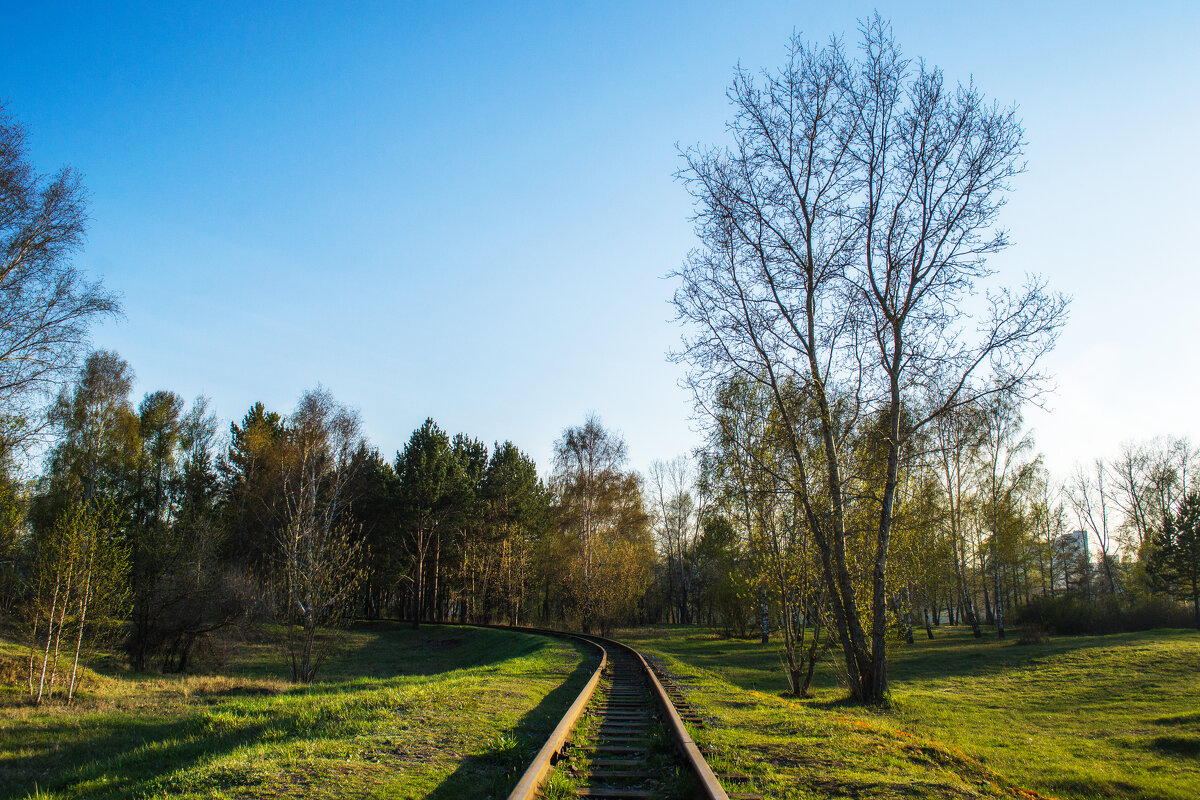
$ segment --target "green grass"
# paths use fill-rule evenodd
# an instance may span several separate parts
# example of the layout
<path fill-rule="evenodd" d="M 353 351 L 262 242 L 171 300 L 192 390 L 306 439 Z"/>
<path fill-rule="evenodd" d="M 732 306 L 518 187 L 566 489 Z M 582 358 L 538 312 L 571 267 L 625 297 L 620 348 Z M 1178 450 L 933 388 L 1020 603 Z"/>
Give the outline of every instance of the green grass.
<path fill-rule="evenodd" d="M 394 623 L 369 623 L 353 627 L 323 670 L 318 683 L 298 688 L 288 683 L 276 637 L 270 630 L 238 649 L 236 661 L 222 675 L 171 677 L 113 671 L 89 674 L 76 706 L 67 709 L 56 702 L 34 709 L 18 687 L 0 687 L 0 797 L 87 798 L 267 798 L 282 797 L 503 798 L 594 668 L 572 643 L 526 634 L 428 625 L 418 632 Z M 0 660 L 18 656 L 16 647 L 0 643 Z"/>
<path fill-rule="evenodd" d="M 845 694 L 831 665 L 819 671 L 814 700 L 788 699 L 778 643 L 723 639 L 695 629 L 667 628 L 626 632 L 621 636 L 662 661 L 677 677 L 693 705 L 714 720 L 695 737 L 715 750 L 710 759 L 719 768 L 751 773 L 767 797 L 992 797 L 1039 793 L 1062 798 L 1194 798 L 1200 795 L 1200 632 L 1175 630 L 1092 637 L 1056 637 L 1043 644 L 1022 645 L 1011 638 L 974 640 L 966 630 L 941 627 L 932 641 L 921 638 L 912 646 L 897 645 L 890 654 L 891 708 L 870 710 L 841 702 Z"/>

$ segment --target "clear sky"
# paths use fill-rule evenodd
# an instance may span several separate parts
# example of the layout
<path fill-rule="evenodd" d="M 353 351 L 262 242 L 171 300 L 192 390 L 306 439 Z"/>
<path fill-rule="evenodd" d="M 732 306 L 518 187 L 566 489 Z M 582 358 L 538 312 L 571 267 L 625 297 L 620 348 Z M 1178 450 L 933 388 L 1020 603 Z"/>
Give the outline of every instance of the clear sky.
<path fill-rule="evenodd" d="M 732 67 L 775 68 L 793 29 L 818 40 L 835 33 L 855 38 L 856 20 L 879 7 L 904 48 L 1020 110 L 1027 131 L 1027 169 L 1004 216 L 1017 244 L 995 263 L 1018 283 L 1024 271 L 1039 272 L 1074 297 L 1071 322 L 1049 364 L 1059 384 L 1048 411 L 1028 414 L 1050 467 L 1059 474 L 1128 440 L 1168 432 L 1200 438 L 1196 251 L 1200 77 L 1200 3 L 747 2 L 308 3 L 79 4 L 5 2 L 0 36 L 0 97 L 29 129 L 33 159 L 45 172 L 67 162 L 82 171 L 93 197 L 91 232 L 80 263 L 124 296 L 125 319 L 97 330 L 94 344 L 121 352 L 138 374 L 137 393 L 166 387 L 189 397 L 204 392 L 227 423 L 259 400 L 284 413 L 318 381 L 361 411 L 371 440 L 390 456 L 425 417 L 489 441 L 510 438 L 545 467 L 553 438 L 592 409 L 626 436 L 635 467 L 691 449 L 690 403 L 664 353 L 678 341 L 665 278 L 692 245 L 689 200 L 675 179 L 677 144 L 722 142 Z"/>

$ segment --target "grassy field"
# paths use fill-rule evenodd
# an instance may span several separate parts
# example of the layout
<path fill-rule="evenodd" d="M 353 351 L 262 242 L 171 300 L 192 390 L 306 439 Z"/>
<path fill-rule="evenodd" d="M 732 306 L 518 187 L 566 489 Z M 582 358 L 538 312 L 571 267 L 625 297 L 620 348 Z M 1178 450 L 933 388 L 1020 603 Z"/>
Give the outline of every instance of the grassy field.
<path fill-rule="evenodd" d="M 313 686 L 296 687 L 286 681 L 280 651 L 269 632 L 237 649 L 237 658 L 224 675 L 169 677 L 109 670 L 90 675 L 76 706 L 68 709 L 54 703 L 35 710 L 25 699 L 19 686 L 0 687 L 0 797 L 79 798 L 270 798 L 429 797 L 447 799 L 504 797 L 592 670 L 574 644 L 526 634 L 428 625 L 418 632 L 390 622 L 352 628 Z M 8 659 L 10 681 L 18 649 L 0 642 L 0 661 Z"/>
<path fill-rule="evenodd" d="M 666 628 L 625 632 L 622 637 L 660 659 L 678 678 L 691 703 L 714 720 L 696 739 L 709 745 L 721 768 L 750 773 L 767 797 L 931 797 L 940 798 L 1048 795 L 1063 798 L 1195 798 L 1200 795 L 1200 632 L 1176 630 L 1094 637 L 1056 637 L 1043 644 L 1022 645 L 1011 638 L 974 640 L 966 630 L 941 627 L 933 641 L 921 638 L 912 646 L 897 646 L 891 655 L 892 708 L 877 712 L 839 702 L 844 693 L 832 668 L 820 671 L 814 700 L 787 699 L 779 645 L 727 639 L 693 629 Z"/>

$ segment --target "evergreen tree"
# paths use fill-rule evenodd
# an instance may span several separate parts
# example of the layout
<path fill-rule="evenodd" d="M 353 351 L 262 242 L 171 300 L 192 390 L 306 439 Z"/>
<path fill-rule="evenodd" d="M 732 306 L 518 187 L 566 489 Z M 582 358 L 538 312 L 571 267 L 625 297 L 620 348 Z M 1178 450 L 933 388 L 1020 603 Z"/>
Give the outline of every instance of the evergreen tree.
<path fill-rule="evenodd" d="M 1162 529 L 1154 535 L 1150 570 L 1155 577 L 1171 588 L 1176 597 L 1192 600 L 1196 628 L 1200 629 L 1200 492 L 1192 491 L 1182 501 L 1176 514 L 1165 516 Z"/>

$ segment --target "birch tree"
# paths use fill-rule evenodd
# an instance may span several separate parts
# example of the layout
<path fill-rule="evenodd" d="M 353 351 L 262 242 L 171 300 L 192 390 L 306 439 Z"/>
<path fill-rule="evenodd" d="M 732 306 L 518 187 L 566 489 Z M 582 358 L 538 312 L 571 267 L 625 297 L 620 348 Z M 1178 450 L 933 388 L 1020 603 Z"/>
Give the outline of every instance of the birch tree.
<path fill-rule="evenodd" d="M 643 506 L 641 478 L 624 470 L 627 454 L 625 441 L 620 435 L 606 429 L 595 414 L 589 414 L 583 425 L 568 427 L 554 444 L 551 487 L 560 540 L 558 550 L 566 560 L 562 570 L 568 602 L 584 631 L 606 627 L 616 620 L 629 617 L 648 580 L 653 551 L 647 515 Z"/>
<path fill-rule="evenodd" d="M 65 508 L 46 537 L 37 543 L 33 563 L 32 596 L 28 611 L 29 636 L 28 683 L 30 697 L 37 706 L 52 697 L 61 677 L 66 679 L 65 703 L 73 700 L 80 676 L 81 660 L 85 647 L 95 635 L 113 630 L 122 622 L 129 607 L 129 555 L 116 526 L 119 518 L 109 503 L 86 505 L 76 500 Z"/>
<path fill-rule="evenodd" d="M 307 683 L 314 679 L 328 650 L 318 635 L 341 624 L 352 612 L 352 601 L 362 576 L 365 554 L 346 513 L 350 499 L 347 493 L 354 458 L 362 443 L 361 424 L 357 413 L 336 402 L 328 391 L 320 387 L 304 394 L 287 428 L 288 449 L 283 480 L 287 519 L 278 541 L 284 621 L 287 626 L 287 645 L 293 680 Z"/>

